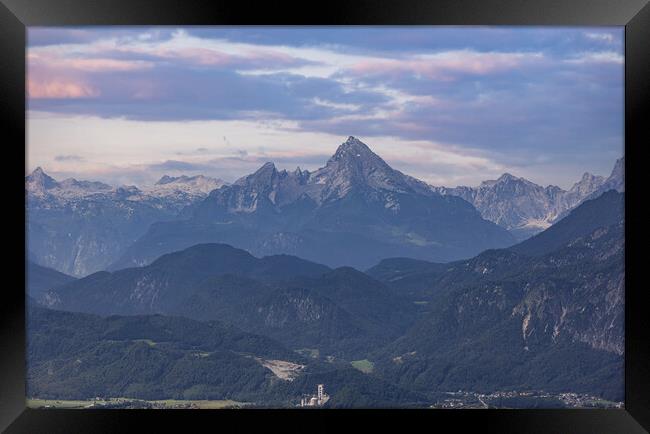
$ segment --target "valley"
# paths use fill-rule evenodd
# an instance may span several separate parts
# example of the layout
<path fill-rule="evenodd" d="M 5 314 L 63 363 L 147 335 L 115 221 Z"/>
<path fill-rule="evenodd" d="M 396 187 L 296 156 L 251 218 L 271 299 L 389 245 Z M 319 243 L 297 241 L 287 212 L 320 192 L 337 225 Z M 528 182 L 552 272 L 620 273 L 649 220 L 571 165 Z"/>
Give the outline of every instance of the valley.
<path fill-rule="evenodd" d="M 436 409 L 484 409 L 497 408 L 504 409 L 511 408 L 515 409 L 534 408 L 623 408 L 623 402 L 606 401 L 601 398 L 585 394 L 580 394 L 568 392 L 562 393 L 550 393 L 542 391 L 504 391 L 485 394 L 481 393 L 457 391 L 443 393 L 441 399 L 430 407 Z"/>

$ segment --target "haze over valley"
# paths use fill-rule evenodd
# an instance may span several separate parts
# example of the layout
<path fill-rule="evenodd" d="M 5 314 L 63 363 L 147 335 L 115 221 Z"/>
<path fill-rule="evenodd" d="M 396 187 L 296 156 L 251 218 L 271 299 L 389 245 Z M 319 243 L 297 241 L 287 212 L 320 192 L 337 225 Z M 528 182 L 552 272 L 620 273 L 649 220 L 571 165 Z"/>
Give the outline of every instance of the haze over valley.
<path fill-rule="evenodd" d="M 347 27 L 39 27 L 27 28 L 27 130 L 25 184 L 27 335 L 27 395 L 29 407 L 114 408 L 620 408 L 624 407 L 625 289 L 624 28 L 608 27 L 491 27 L 487 26 Z"/>

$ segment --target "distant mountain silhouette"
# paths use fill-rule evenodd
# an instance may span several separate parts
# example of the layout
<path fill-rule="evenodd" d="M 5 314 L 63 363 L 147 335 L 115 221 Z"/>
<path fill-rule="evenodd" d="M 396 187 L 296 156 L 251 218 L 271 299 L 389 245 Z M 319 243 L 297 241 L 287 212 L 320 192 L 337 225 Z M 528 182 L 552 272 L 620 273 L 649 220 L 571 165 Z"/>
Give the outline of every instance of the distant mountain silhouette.
<path fill-rule="evenodd" d="M 351 137 L 336 150 L 324 167 L 313 172 L 297 169 L 293 172 L 280 171 L 271 163 L 267 163 L 254 173 L 212 192 L 195 210 L 191 219 L 154 224 L 110 269 L 147 264 L 162 254 L 203 242 L 221 242 L 245 249 L 257 255 L 287 253 L 331 266 L 350 266 L 365 268 L 385 257 L 397 255 L 444 261 L 473 256 L 486 248 L 503 247 L 514 243 L 514 238 L 504 229 L 483 219 L 470 204 L 455 196 L 443 196 L 433 191 L 427 184 L 393 169 L 358 139 Z"/>

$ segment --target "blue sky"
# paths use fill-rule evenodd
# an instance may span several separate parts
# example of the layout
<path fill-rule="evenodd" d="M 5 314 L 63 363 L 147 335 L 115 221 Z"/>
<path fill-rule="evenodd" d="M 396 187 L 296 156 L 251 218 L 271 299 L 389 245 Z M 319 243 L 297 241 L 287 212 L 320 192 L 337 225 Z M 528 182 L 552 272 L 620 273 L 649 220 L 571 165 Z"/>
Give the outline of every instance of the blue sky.
<path fill-rule="evenodd" d="M 395 168 L 436 185 L 474 185 L 507 171 L 542 184 L 556 184 L 568 189 L 586 171 L 606 175 L 623 152 L 623 28 L 510 27 L 123 27 L 33 28 L 28 29 L 28 172 L 39 165 L 56 176 L 96 179 L 119 184 L 147 184 L 164 174 L 206 174 L 231 181 L 270 161 L 286 169 L 320 167 L 348 135 L 359 137 Z"/>

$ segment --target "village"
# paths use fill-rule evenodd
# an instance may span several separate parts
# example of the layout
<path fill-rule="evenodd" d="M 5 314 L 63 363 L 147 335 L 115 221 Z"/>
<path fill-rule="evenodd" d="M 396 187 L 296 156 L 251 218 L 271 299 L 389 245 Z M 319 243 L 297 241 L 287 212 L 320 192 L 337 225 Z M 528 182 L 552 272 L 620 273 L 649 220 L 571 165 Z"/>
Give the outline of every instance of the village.
<path fill-rule="evenodd" d="M 329 395 L 325 393 L 323 384 L 317 384 L 317 393 L 314 395 L 304 395 L 301 399 L 301 403 L 300 401 L 299 407 L 320 407 L 326 403 L 329 399 Z"/>

